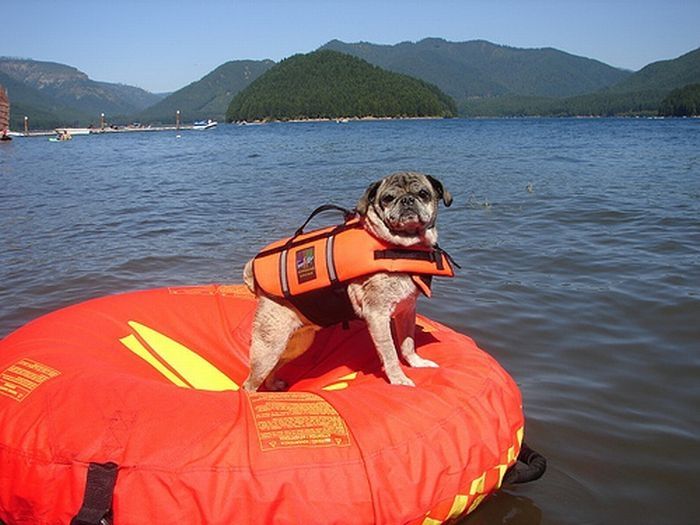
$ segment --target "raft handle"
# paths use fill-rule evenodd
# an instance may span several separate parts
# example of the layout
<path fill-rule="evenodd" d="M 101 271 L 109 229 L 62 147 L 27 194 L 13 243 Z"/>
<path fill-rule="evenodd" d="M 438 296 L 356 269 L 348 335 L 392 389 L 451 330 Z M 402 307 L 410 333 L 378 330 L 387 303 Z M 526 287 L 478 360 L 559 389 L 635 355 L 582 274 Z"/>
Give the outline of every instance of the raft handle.
<path fill-rule="evenodd" d="M 112 506 L 113 494 L 118 472 L 118 465 L 112 462 L 102 463 L 89 463 L 88 468 L 83 503 L 78 513 L 71 521 L 71 525 L 112 525 Z"/>
<path fill-rule="evenodd" d="M 516 462 L 506 473 L 503 480 L 503 484 L 520 484 L 534 481 L 540 478 L 546 470 L 547 464 L 546 458 L 539 453 L 530 448 L 524 441 Z M 518 463 L 522 463 L 526 466 L 521 468 L 516 468 Z"/>

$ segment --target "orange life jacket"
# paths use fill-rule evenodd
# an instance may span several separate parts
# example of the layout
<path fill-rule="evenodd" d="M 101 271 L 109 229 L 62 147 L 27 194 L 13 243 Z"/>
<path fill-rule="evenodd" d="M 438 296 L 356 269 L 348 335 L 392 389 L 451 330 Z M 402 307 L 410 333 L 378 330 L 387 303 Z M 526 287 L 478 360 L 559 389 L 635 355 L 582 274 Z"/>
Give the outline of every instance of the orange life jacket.
<path fill-rule="evenodd" d="M 410 274 L 421 291 L 430 297 L 430 278 L 435 275 L 452 277 L 454 273 L 450 259 L 441 249 L 418 245 L 410 247 L 393 245 L 375 237 L 364 228 L 359 219 L 353 219 L 342 224 L 293 236 L 270 244 L 254 257 L 253 270 L 256 286 L 270 296 L 287 299 L 311 321 L 324 327 L 356 317 L 347 297 L 347 284 L 352 280 L 381 272 Z"/>

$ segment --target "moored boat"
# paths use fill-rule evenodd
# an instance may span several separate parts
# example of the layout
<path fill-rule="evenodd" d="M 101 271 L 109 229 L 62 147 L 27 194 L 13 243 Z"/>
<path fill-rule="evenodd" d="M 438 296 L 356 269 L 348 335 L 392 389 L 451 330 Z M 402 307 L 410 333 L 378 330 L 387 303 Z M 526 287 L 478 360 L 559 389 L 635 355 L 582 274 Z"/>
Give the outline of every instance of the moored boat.
<path fill-rule="evenodd" d="M 193 129 L 196 130 L 204 130 L 213 128 L 217 126 L 218 122 L 211 119 L 206 119 L 208 120 L 195 121 L 193 125 Z"/>

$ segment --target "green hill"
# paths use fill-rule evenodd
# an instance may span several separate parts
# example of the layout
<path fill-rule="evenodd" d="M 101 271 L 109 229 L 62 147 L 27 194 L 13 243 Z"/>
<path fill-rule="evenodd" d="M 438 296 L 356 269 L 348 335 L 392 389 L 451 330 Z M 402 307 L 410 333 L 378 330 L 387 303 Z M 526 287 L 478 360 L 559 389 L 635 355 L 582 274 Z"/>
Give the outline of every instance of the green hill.
<path fill-rule="evenodd" d="M 700 83 L 700 47 L 677 58 L 651 63 L 632 75 L 611 87 L 609 91 L 620 93 L 651 91 L 662 92 L 666 93 L 689 84 Z"/>
<path fill-rule="evenodd" d="M 682 88 L 671 91 L 667 97 L 661 102 L 659 113 L 665 116 L 700 116 L 700 83 L 688 85 Z"/>
<path fill-rule="evenodd" d="M 453 116 L 457 110 L 453 100 L 431 84 L 400 74 L 388 72 L 350 55 L 325 50 L 288 58 L 269 70 L 234 98 L 229 106 L 226 117 L 230 121 L 279 120 L 314 118 L 375 117 L 390 117 Z"/>
<path fill-rule="evenodd" d="M 194 82 L 171 94 L 159 102 L 134 116 L 134 120 L 140 120 L 144 122 L 170 122 L 174 120 L 176 111 L 180 110 L 183 122 L 209 118 L 216 119 L 224 119 L 226 111 L 231 100 L 234 96 L 274 65 L 273 61 L 269 60 L 259 61 L 247 60 L 243 61 L 230 61 L 220 66 L 199 80 Z"/>
<path fill-rule="evenodd" d="M 413 76 L 434 84 L 457 101 L 460 105 L 471 99 L 507 96 L 514 97 L 567 97 L 593 92 L 612 85 L 629 76 L 630 72 L 615 68 L 598 61 L 566 53 L 552 48 L 536 49 L 523 49 L 497 45 L 486 41 L 452 42 L 437 38 L 428 38 L 415 43 L 407 42 L 394 45 L 379 45 L 367 43 L 347 43 L 334 40 L 321 47 L 353 55 L 385 69 Z"/>
<path fill-rule="evenodd" d="M 7 90 L 10 106 L 10 129 L 21 132 L 24 128 L 24 116 L 28 116 L 30 129 L 51 129 L 59 126 L 72 125 L 77 125 L 91 117 L 75 109 L 66 106 L 36 90 L 0 72 L 0 82 Z"/>

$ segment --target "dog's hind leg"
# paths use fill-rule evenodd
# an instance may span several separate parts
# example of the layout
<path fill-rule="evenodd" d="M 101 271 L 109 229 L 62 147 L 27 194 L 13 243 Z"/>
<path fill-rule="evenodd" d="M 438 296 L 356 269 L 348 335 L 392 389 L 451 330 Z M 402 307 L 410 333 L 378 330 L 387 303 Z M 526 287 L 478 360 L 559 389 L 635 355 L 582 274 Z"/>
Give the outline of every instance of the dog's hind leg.
<path fill-rule="evenodd" d="M 253 323 L 252 336 L 250 351 L 250 373 L 242 387 L 248 391 L 256 391 L 264 380 L 269 389 L 282 389 L 286 385 L 274 379 L 274 373 L 281 364 L 282 358 L 292 333 L 302 325 L 301 321 L 295 312 L 263 296 L 260 300 Z"/>

